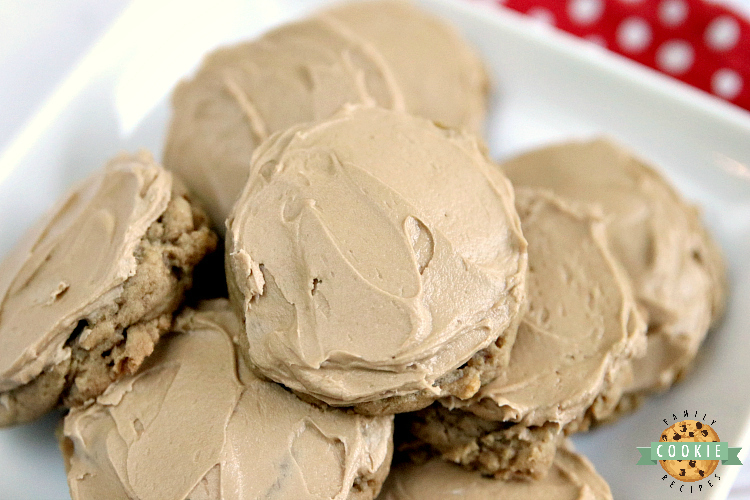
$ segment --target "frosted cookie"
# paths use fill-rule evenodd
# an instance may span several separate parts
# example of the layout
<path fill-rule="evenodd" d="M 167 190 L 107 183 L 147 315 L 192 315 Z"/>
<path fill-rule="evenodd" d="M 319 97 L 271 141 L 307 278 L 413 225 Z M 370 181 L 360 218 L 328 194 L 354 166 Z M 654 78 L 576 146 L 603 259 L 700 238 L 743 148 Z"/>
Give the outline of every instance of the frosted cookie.
<path fill-rule="evenodd" d="M 449 407 L 462 409 L 475 415 L 452 415 L 445 409 L 430 408 L 415 416 L 411 424 L 413 433 L 439 450 L 445 458 L 499 477 L 542 476 L 552 461 L 555 441 L 562 431 L 572 433 L 587 425 L 587 415 L 591 413 L 600 419 L 608 416 L 620 398 L 624 383 L 630 381 L 630 360 L 645 349 L 645 324 L 639 314 L 627 278 L 607 248 L 604 222 L 587 206 L 576 205 L 540 189 L 516 188 L 516 203 L 523 230 L 529 246 L 528 311 L 521 321 L 509 363 L 494 380 L 484 385 L 470 400 L 451 398 L 442 402 Z"/>
<path fill-rule="evenodd" d="M 564 500 L 612 500 L 612 495 L 609 486 L 603 478 L 597 474 L 592 465 L 585 457 L 561 447 L 554 458 L 554 462 L 548 474 L 542 479 L 533 481 L 511 480 L 505 481 L 485 477 L 476 472 L 468 471 L 439 459 L 435 458 L 423 464 L 401 464 L 394 466 L 377 500 L 414 500 L 419 499 L 442 500 L 487 500 L 492 499 L 515 500 L 547 499 Z"/>
<path fill-rule="evenodd" d="M 507 362 L 525 296 L 526 246 L 514 206 L 512 186 L 485 155 L 475 138 L 400 112 L 354 107 L 318 123 L 293 127 L 265 142 L 255 153 L 250 178 L 227 223 L 227 271 L 230 294 L 245 320 L 245 334 L 239 337 L 243 352 L 256 371 L 298 392 L 337 406 L 353 406 L 365 413 L 393 413 L 425 407 L 439 397 L 469 398 Z"/>
<path fill-rule="evenodd" d="M 175 334 L 165 337 L 138 372 L 115 383 L 88 408 L 74 409 L 64 420 L 62 445 L 72 500 L 102 499 L 121 500 L 171 499 L 176 500 L 257 498 L 315 500 L 341 499 L 362 500 L 375 498 L 388 472 L 392 451 L 393 417 L 370 417 L 307 404 L 276 384 L 255 378 L 236 357 L 232 338 L 240 333 L 241 325 L 224 299 L 203 303 L 199 311 L 188 310 L 176 320 Z"/>
<path fill-rule="evenodd" d="M 173 313 L 191 282 L 192 269 L 216 244 L 216 237 L 209 228 L 208 219 L 169 172 L 154 162 L 146 152 L 133 156 L 120 156 L 79 184 L 28 232 L 0 265 L 0 427 L 31 421 L 59 404 L 77 405 L 102 393 L 113 380 L 134 372 L 152 351 L 161 334 L 170 328 Z"/>
<path fill-rule="evenodd" d="M 674 424 L 663 431 L 659 442 L 672 443 L 699 442 L 720 442 L 718 435 L 711 426 L 695 420 L 685 420 Z M 699 481 L 711 475 L 718 466 L 719 460 L 659 460 L 660 464 L 665 471 L 673 477 L 682 481 L 691 482 Z"/>
<path fill-rule="evenodd" d="M 721 314 L 724 307 L 726 286 L 725 269 L 720 252 L 701 221 L 698 208 L 686 203 L 660 174 L 627 151 L 605 140 L 574 142 L 536 150 L 504 163 L 502 167 L 515 185 L 549 188 L 561 196 L 599 205 L 606 218 L 609 244 L 615 256 L 624 267 L 632 282 L 637 301 L 648 322 L 648 344 L 646 357 L 634 362 L 635 379 L 627 388 L 629 393 L 666 389 L 687 370 L 710 326 Z"/>
<path fill-rule="evenodd" d="M 452 127 L 467 127 L 477 132 L 484 117 L 488 87 L 484 65 L 454 29 L 405 2 L 378 1 L 339 6 L 329 12 L 321 12 L 305 20 L 279 27 L 256 40 L 217 50 L 207 56 L 195 76 L 179 84 L 173 94 L 173 115 L 165 147 L 164 162 L 167 167 L 180 173 L 205 204 L 216 227 L 223 232 L 225 219 L 247 178 L 253 150 L 273 133 L 297 124 L 329 117 L 346 103 L 374 105 L 395 110 L 406 110 Z"/>
<path fill-rule="evenodd" d="M 461 128 L 478 135 L 482 133 L 489 90 L 489 81 L 484 63 L 473 49 L 452 26 L 412 5 L 409 1 L 395 0 L 369 0 L 371 1 L 343 3 L 324 13 L 339 21 L 348 29 L 372 45 L 385 60 L 403 96 L 405 108 L 409 113 L 427 118 L 448 127 Z"/>

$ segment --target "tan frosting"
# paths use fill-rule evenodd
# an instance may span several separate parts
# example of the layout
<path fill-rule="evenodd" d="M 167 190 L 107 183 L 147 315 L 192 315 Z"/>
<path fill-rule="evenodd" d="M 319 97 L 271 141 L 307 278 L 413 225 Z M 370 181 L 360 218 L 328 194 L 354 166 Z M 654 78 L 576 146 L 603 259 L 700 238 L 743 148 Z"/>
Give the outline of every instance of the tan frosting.
<path fill-rule="evenodd" d="M 376 108 L 348 108 L 333 118 L 313 125 L 296 126 L 264 143 L 255 153 L 250 180 L 228 220 L 227 243 L 230 290 L 245 314 L 249 359 L 264 375 L 332 404 L 344 405 L 433 388 L 435 380 L 465 363 L 474 353 L 494 342 L 515 317 L 526 271 L 525 243 L 513 204 L 513 189 L 498 169 L 487 160 L 473 137 L 439 128 L 427 120 Z"/>
<path fill-rule="evenodd" d="M 468 471 L 454 464 L 435 458 L 422 465 L 402 464 L 394 467 L 377 500 L 495 500 L 528 500 L 543 499 L 566 500 L 612 500 L 612 495 L 609 486 L 603 478 L 597 474 L 592 465 L 585 457 L 561 447 L 557 452 L 551 469 L 544 478 L 532 481 L 513 480 L 505 481 L 485 477 L 474 471 Z"/>
<path fill-rule="evenodd" d="M 386 60 L 403 94 L 406 108 L 410 113 L 428 118 L 451 127 L 464 128 L 479 135 L 482 130 L 489 89 L 489 82 L 485 66 L 478 56 L 453 27 L 426 13 L 404 0 L 376 0 L 363 2 L 349 2 L 331 9 L 328 13 L 343 23 L 355 33 L 373 44 Z"/>
<path fill-rule="evenodd" d="M 116 383 L 89 408 L 73 410 L 64 420 L 65 452 L 69 484 L 73 500 L 108 498 L 112 500 L 214 499 L 218 500 L 265 499 L 348 499 L 356 479 L 367 478 L 390 460 L 392 417 L 369 417 L 308 405 L 277 385 L 254 377 L 241 363 L 237 365 L 231 337 L 241 332 L 241 326 L 224 299 L 202 304 L 201 312 L 188 311 L 178 320 L 176 330 L 182 332 L 165 338 L 138 373 Z"/>
<path fill-rule="evenodd" d="M 577 142 L 548 147 L 521 156 L 505 163 L 502 167 L 517 186 L 536 186 L 551 189 L 562 196 L 600 205 L 607 221 L 609 244 L 615 256 L 624 266 L 632 282 L 637 301 L 648 319 L 649 329 L 647 355 L 634 364 L 635 381 L 628 389 L 635 391 L 668 387 L 693 358 L 710 324 L 723 310 L 725 291 L 724 265 L 720 253 L 700 221 L 699 210 L 685 203 L 668 183 L 655 171 L 627 151 L 605 140 Z"/>
<path fill-rule="evenodd" d="M 98 317 L 121 293 L 123 284 L 135 271 L 137 263 L 134 251 L 149 226 L 164 212 L 171 197 L 172 175 L 157 165 L 146 152 L 137 157 L 121 156 L 73 188 L 68 195 L 30 230 L 0 265 L 0 391 L 6 391 L 29 382 L 46 368 L 70 357 L 70 349 L 64 345 L 81 319 Z"/>
<path fill-rule="evenodd" d="M 544 190 L 516 188 L 516 205 L 529 246 L 528 311 L 520 324 L 508 367 L 493 381 L 483 387 L 471 401 L 453 401 L 457 406 L 469 405 L 467 409 L 486 419 L 522 422 L 528 425 L 542 425 L 546 422 L 556 422 L 565 425 L 582 417 L 595 400 L 619 375 L 620 370 L 634 353 L 641 354 L 645 347 L 645 324 L 638 312 L 627 278 L 607 249 L 604 222 L 585 207 L 574 205 Z"/>
<path fill-rule="evenodd" d="M 179 173 L 202 199 L 217 228 L 223 231 L 225 218 L 246 181 L 252 150 L 271 134 L 296 124 L 329 117 L 346 103 L 374 104 L 391 109 L 406 109 L 454 126 L 477 128 L 483 117 L 486 89 L 477 82 L 486 80 L 480 62 L 452 29 L 412 7 L 392 2 L 375 2 L 342 7 L 336 16 L 323 14 L 275 29 L 258 40 L 218 50 L 209 55 L 195 77 L 177 86 L 173 98 L 174 114 L 165 149 L 164 164 Z M 424 61 L 415 61 L 411 57 L 430 58 Z M 397 26 L 398 39 L 390 30 Z M 469 93 L 482 93 L 470 98 Z"/>

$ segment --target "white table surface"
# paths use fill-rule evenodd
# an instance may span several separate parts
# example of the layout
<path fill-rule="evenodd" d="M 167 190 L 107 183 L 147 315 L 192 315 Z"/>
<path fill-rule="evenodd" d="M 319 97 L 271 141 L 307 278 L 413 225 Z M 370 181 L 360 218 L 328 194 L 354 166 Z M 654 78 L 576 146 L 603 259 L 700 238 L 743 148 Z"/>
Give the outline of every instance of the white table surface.
<path fill-rule="evenodd" d="M 107 29 L 128 4 L 128 0 L 0 0 L 0 153 L 4 150 L 54 90 L 56 86 L 75 66 L 80 59 L 94 43 Z M 729 498 L 733 500 L 750 500 L 750 463 L 742 468 Z M 733 6 L 750 17 L 750 0 L 713 0 L 713 3 L 725 3 Z"/>

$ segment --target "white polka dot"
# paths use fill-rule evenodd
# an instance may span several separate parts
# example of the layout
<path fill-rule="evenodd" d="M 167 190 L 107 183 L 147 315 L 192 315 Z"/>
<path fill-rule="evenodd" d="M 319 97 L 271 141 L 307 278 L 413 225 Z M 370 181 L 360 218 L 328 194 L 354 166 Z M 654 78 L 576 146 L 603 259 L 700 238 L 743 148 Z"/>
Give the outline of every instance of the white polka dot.
<path fill-rule="evenodd" d="M 726 99 L 733 99 L 739 94 L 743 86 L 743 81 L 740 75 L 734 70 L 724 68 L 716 71 L 711 78 L 711 90 L 717 95 Z"/>
<path fill-rule="evenodd" d="M 550 25 L 555 25 L 555 18 L 553 13 L 548 9 L 541 7 L 533 7 L 527 11 L 527 14 L 537 21 L 543 24 Z"/>
<path fill-rule="evenodd" d="M 629 17 L 622 21 L 617 30 L 617 41 L 624 51 L 634 53 L 641 52 L 647 48 L 651 41 L 652 36 L 651 29 L 648 23 L 641 18 L 635 17 Z"/>
<path fill-rule="evenodd" d="M 694 49 L 689 43 L 683 40 L 671 40 L 662 44 L 658 49 L 656 53 L 656 62 L 660 69 L 666 72 L 677 75 L 685 73 L 692 65 L 694 61 Z"/>
<path fill-rule="evenodd" d="M 684 0 L 663 0 L 659 7 L 659 20 L 665 25 L 669 27 L 674 27 L 680 25 L 686 20 L 688 13 L 688 6 Z"/>
<path fill-rule="evenodd" d="M 589 25 L 597 21 L 602 15 L 604 8 L 602 0 L 569 0 L 567 7 L 567 11 L 569 16 L 573 22 L 583 25 Z"/>
<path fill-rule="evenodd" d="M 711 48 L 718 51 L 722 51 L 731 49 L 738 43 L 740 32 L 740 27 L 737 21 L 733 18 L 725 14 L 714 19 L 707 27 L 705 33 L 705 42 Z"/>

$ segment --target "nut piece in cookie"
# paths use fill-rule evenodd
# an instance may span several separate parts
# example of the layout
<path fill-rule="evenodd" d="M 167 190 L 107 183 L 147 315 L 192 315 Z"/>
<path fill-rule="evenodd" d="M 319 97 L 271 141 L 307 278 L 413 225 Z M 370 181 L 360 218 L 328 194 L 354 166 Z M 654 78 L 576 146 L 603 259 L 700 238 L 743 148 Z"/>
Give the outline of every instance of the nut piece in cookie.
<path fill-rule="evenodd" d="M 219 231 L 224 232 L 224 221 L 246 180 L 253 150 L 269 136 L 296 124 L 328 118 L 346 104 L 373 104 L 384 108 L 402 110 L 454 127 L 479 132 L 487 105 L 488 77 L 481 61 L 455 29 L 404 1 L 370 1 L 340 5 L 306 19 L 279 27 L 256 40 L 220 49 L 208 55 L 194 77 L 179 84 L 173 93 L 173 115 L 165 147 L 164 165 L 180 174 L 205 204 Z"/>
<path fill-rule="evenodd" d="M 198 310 L 186 310 L 175 321 L 175 332 L 165 337 L 137 373 L 115 383 L 90 407 L 73 409 L 64 420 L 62 445 L 72 500 L 195 499 L 223 499 L 228 492 L 241 493 L 241 498 L 284 498 L 306 500 L 334 499 L 371 500 L 376 496 L 389 470 L 392 451 L 393 417 L 368 417 L 351 412 L 306 404 L 279 385 L 254 377 L 237 357 L 232 339 L 240 333 L 241 325 L 225 298 L 202 303 Z"/>
<path fill-rule="evenodd" d="M 711 426 L 695 420 L 685 420 L 674 424 L 662 432 L 659 441 L 671 443 L 698 442 L 720 442 L 719 436 Z M 659 460 L 660 464 L 666 472 L 677 479 L 687 482 L 699 481 L 708 477 L 713 473 L 719 464 L 719 460 Z"/>
<path fill-rule="evenodd" d="M 59 404 L 78 405 L 102 393 L 113 380 L 134 372 L 153 349 L 161 334 L 170 328 L 173 313 L 191 282 L 192 269 L 217 243 L 206 216 L 190 199 L 183 187 L 146 152 L 133 156 L 120 156 L 79 184 L 30 230 L 0 265 L 0 427 L 31 421 Z"/>
<path fill-rule="evenodd" d="M 470 397 L 507 362 L 525 294 L 526 245 L 515 208 L 511 184 L 487 158 L 475 137 L 440 127 L 429 121 L 402 113 L 375 108 L 349 107 L 329 120 L 293 127 L 263 143 L 255 154 L 248 183 L 227 222 L 227 271 L 230 296 L 245 320 L 245 335 L 239 336 L 244 355 L 257 372 L 296 391 L 335 406 L 354 406 L 359 411 L 374 414 L 394 413 L 423 408 L 440 396 Z"/>
<path fill-rule="evenodd" d="M 532 481 L 516 480 L 501 480 L 485 477 L 474 471 L 468 471 L 437 458 L 420 465 L 407 463 L 394 466 L 377 500 L 410 500 L 414 499 L 451 500 L 459 498 L 463 500 L 485 500 L 492 499 L 515 500 L 546 499 L 572 499 L 611 500 L 612 496 L 609 486 L 603 478 L 597 474 L 592 465 L 586 458 L 561 446 L 554 457 L 554 461 L 549 472 L 544 478 Z"/>
<path fill-rule="evenodd" d="M 670 184 L 655 170 L 629 152 L 606 140 L 599 139 L 587 142 L 573 142 L 544 148 L 527 153 L 504 163 L 503 168 L 515 186 L 529 186 L 549 189 L 566 198 L 598 205 L 608 222 L 607 235 L 612 252 L 625 269 L 631 281 L 639 307 L 646 317 L 648 326 L 648 344 L 646 356 L 634 362 L 634 380 L 626 389 L 629 394 L 668 389 L 689 368 L 708 329 L 721 315 L 724 308 L 726 287 L 725 268 L 720 251 L 703 224 L 697 208 L 685 202 Z"/>

